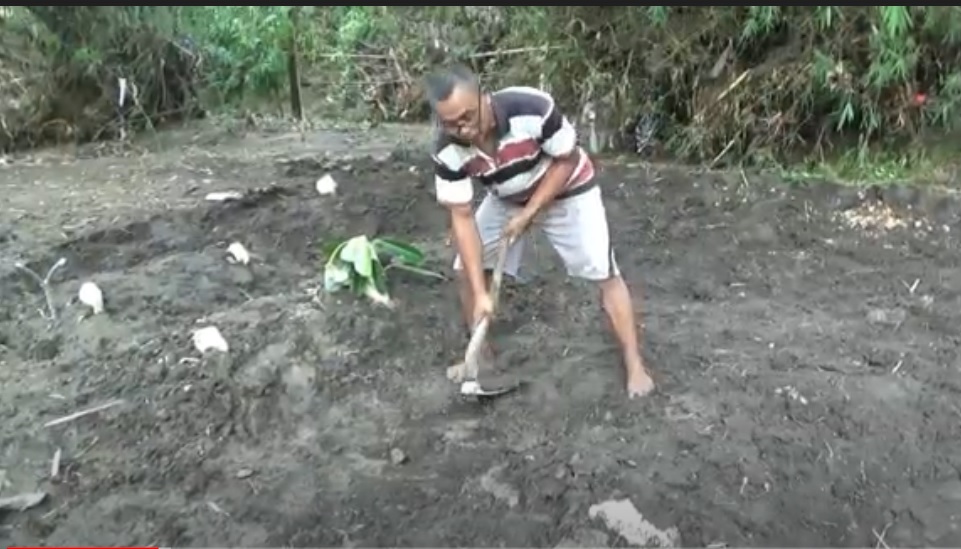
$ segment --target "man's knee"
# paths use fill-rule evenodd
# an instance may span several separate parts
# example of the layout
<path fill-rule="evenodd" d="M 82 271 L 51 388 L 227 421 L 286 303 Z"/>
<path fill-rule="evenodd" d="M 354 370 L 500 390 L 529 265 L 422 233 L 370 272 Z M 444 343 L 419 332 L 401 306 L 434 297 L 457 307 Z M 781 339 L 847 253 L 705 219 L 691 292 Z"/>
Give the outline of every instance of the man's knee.
<path fill-rule="evenodd" d="M 613 295 L 624 295 L 620 293 L 626 289 L 626 284 L 620 274 L 613 274 L 608 277 L 596 281 L 601 295 L 606 299 Z"/>

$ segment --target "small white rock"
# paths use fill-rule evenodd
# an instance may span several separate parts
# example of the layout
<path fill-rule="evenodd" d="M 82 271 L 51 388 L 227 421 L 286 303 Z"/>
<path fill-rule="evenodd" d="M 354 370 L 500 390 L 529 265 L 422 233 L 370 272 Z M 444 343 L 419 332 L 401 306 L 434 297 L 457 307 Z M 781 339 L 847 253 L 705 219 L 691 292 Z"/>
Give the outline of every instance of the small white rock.
<path fill-rule="evenodd" d="M 205 200 L 210 201 L 218 202 L 222 202 L 230 200 L 239 200 L 243 198 L 243 194 L 239 192 L 235 191 L 227 191 L 225 192 L 213 192 L 206 195 Z"/>
<path fill-rule="evenodd" d="M 231 258 L 236 262 L 245 265 L 249 264 L 250 258 L 249 252 L 240 242 L 234 242 L 228 246 L 227 251 Z"/>
<path fill-rule="evenodd" d="M 202 354 L 209 350 L 213 350 L 225 353 L 228 352 L 228 345 L 218 329 L 214 326 L 208 326 L 194 331 L 193 336 L 193 342 L 196 349 Z"/>
<path fill-rule="evenodd" d="M 79 300 L 93 310 L 93 314 L 99 314 L 103 312 L 104 308 L 103 297 L 101 289 L 93 282 L 87 281 L 82 284 L 79 290 L 78 295 Z"/>
<path fill-rule="evenodd" d="M 401 449 L 397 448 L 392 448 L 389 453 L 391 463 L 396 466 L 401 465 L 407 462 L 409 458 Z"/>
<path fill-rule="evenodd" d="M 315 186 L 318 193 L 322 195 L 327 195 L 334 194 L 337 189 L 337 182 L 328 174 L 326 174 L 317 181 Z"/>

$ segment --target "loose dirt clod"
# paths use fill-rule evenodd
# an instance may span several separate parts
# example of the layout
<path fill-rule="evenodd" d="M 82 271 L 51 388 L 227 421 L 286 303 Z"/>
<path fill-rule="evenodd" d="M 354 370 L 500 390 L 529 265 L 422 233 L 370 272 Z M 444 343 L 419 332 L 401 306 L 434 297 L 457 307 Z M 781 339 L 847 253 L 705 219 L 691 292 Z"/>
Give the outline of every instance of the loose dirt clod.
<path fill-rule="evenodd" d="M 676 527 L 670 527 L 665 530 L 661 530 L 646 520 L 629 499 L 609 500 L 589 507 L 588 514 L 591 519 L 600 518 L 610 529 L 614 531 L 627 541 L 631 546 L 669 548 L 678 546 L 680 541 L 679 533 Z"/>
<path fill-rule="evenodd" d="M 514 486 L 502 481 L 498 478 L 505 469 L 505 465 L 497 465 L 486 472 L 477 480 L 477 484 L 480 489 L 494 497 L 495 499 L 511 508 L 517 507 L 520 502 L 520 493 Z"/>

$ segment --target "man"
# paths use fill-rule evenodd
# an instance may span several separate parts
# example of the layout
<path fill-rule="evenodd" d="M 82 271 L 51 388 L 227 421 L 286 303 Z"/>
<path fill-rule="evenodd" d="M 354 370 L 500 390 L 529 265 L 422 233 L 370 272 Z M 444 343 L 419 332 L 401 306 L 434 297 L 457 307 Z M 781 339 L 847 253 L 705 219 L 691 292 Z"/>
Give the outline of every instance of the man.
<path fill-rule="evenodd" d="M 540 226 L 564 262 L 569 275 L 598 282 L 603 306 L 622 349 L 629 398 L 646 395 L 655 387 L 640 354 L 630 293 L 620 274 L 614 258 L 601 191 L 594 180 L 593 162 L 577 144 L 576 130 L 557 108 L 551 95 L 529 87 L 511 87 L 492 93 L 482 92 L 477 78 L 469 69 L 459 66 L 430 75 L 426 83 L 428 99 L 441 130 L 434 148 L 436 199 L 450 210 L 452 239 L 459 253 L 454 266 L 459 272 L 460 294 L 464 320 L 470 329 L 493 310 L 484 270 L 492 269 L 498 242 L 505 237 L 511 243 L 504 272 L 516 278 L 523 254 L 525 232 L 533 222 Z M 489 190 L 474 216 L 472 210 L 473 180 L 477 180 Z"/>

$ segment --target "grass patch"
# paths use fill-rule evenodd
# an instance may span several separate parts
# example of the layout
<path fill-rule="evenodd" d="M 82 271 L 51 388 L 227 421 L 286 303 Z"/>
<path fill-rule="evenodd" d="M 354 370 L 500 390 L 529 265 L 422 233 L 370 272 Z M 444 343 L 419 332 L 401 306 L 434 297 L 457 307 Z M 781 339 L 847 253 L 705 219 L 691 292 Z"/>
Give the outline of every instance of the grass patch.
<path fill-rule="evenodd" d="M 867 151 L 850 151 L 817 160 L 812 159 L 792 165 L 780 166 L 774 171 L 788 182 L 830 181 L 855 186 L 906 184 L 932 186 L 952 186 L 955 181 L 961 155 L 961 148 L 957 144 L 920 146 L 906 152 L 895 152 L 879 150 Z"/>

